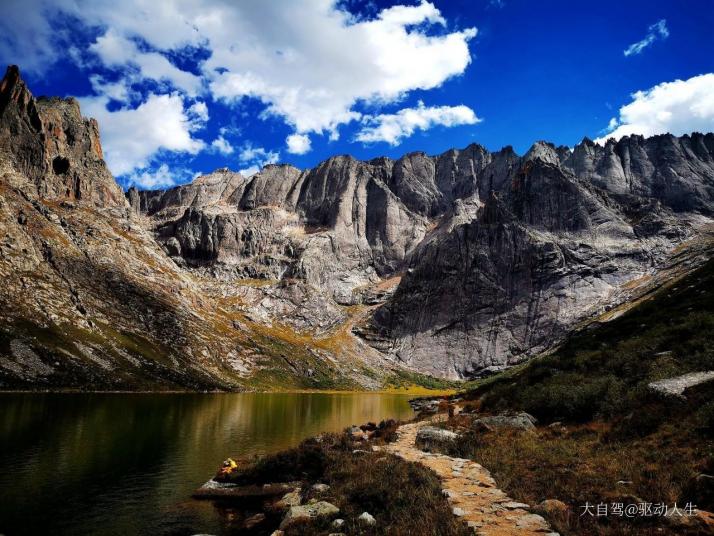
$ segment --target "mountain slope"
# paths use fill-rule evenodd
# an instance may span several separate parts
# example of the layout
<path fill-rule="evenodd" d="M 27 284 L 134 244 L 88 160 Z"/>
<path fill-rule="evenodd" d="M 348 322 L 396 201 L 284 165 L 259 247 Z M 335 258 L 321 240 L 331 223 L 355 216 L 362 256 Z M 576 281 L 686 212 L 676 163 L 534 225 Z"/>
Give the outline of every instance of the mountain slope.
<path fill-rule="evenodd" d="M 322 300 L 301 283 L 284 281 L 274 295 L 255 282 L 221 287 L 216 282 L 182 270 L 162 251 L 151 234 L 143 229 L 103 161 L 96 123 L 82 118 L 76 100 L 34 99 L 14 68 L 9 68 L 0 88 L 0 277 L 0 385 L 4 388 L 159 389 L 305 388 L 332 387 L 350 388 L 379 386 L 383 370 L 367 363 L 371 354 L 350 341 L 339 343 L 344 337 L 339 325 L 351 315 Z M 283 315 L 298 323 L 301 308 L 321 310 L 314 328 L 299 334 L 279 320 Z M 269 319 L 264 314 L 266 306 L 277 314 Z"/>
<path fill-rule="evenodd" d="M 128 198 L 175 261 L 191 270 L 228 279 L 246 277 L 291 278 L 304 281 L 338 304 L 382 304 L 354 330 L 393 363 L 438 376 L 462 378 L 512 365 L 553 345 L 581 321 L 618 302 L 626 284 L 657 272 L 677 245 L 697 235 L 711 219 L 714 202 L 714 134 L 685 136 L 631 137 L 599 147 L 586 140 L 572 151 L 540 142 L 521 158 L 508 147 L 494 154 L 477 145 L 431 157 L 415 152 L 395 161 L 382 158 L 363 163 L 341 155 L 303 172 L 289 166 L 269 166 L 249 179 L 224 170 L 165 192 L 129 192 Z"/>
<path fill-rule="evenodd" d="M 82 117 L 76 100 L 34 98 L 13 66 L 0 84 L 0 271 L 5 283 L 0 291 L 0 381 L 5 388 L 190 389 L 362 387 L 373 388 L 425 374 L 458 380 L 509 366 L 556 344 L 576 326 L 612 306 L 637 296 L 640 285 L 667 268 L 671 256 L 701 235 L 714 210 L 714 135 L 631 137 L 599 147 L 586 140 L 571 150 L 540 142 L 521 158 L 509 147 L 493 153 L 477 145 L 431 157 L 421 153 L 364 162 L 338 155 L 309 170 L 274 164 L 249 177 L 223 169 L 167 191 L 121 191 L 103 162 L 97 122 Z M 695 269 L 704 260 L 695 256 L 687 269 Z"/>
<path fill-rule="evenodd" d="M 480 461 L 516 500 L 537 506 L 560 535 L 664 534 L 673 536 L 711 534 L 714 526 L 714 496 L 711 492 L 714 438 L 714 344 L 710 336 L 714 329 L 714 229 L 675 254 L 669 273 L 657 275 L 662 280 L 648 282 L 650 290 L 638 299 L 611 310 L 567 337 L 562 346 L 525 364 L 477 382 L 463 395 L 465 411 L 446 425 L 463 433 L 456 455 Z M 601 504 L 640 504 L 697 505 L 693 515 L 582 516 L 584 504 Z M 538 419 L 535 429 L 525 431 L 484 426 L 486 413 L 511 414 L 524 410 Z M 691 273 L 687 267 L 704 260 L 704 264 Z"/>

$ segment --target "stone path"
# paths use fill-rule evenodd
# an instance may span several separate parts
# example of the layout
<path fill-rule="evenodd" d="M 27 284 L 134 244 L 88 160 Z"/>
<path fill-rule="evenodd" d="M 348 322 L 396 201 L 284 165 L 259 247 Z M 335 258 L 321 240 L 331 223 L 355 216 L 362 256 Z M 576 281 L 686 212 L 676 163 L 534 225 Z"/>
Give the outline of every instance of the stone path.
<path fill-rule="evenodd" d="M 445 455 L 424 452 L 414 446 L 418 428 L 430 424 L 429 421 L 403 425 L 399 428 L 397 441 L 387 445 L 382 449 L 406 460 L 420 463 L 435 472 L 442 479 L 444 493 L 453 509 L 454 515 L 462 518 L 477 535 L 490 536 L 502 536 L 554 535 L 544 518 L 527 510 L 528 505 L 516 502 L 499 489 L 488 471 L 479 464 L 470 460 L 450 457 Z"/>

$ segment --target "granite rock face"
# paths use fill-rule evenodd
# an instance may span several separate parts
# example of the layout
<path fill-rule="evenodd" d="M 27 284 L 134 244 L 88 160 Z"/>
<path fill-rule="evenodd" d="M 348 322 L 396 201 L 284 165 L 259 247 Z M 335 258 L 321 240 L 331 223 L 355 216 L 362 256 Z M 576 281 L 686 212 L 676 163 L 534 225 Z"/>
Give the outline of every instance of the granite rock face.
<path fill-rule="evenodd" d="M 374 352 L 356 339 L 338 345 L 347 314 L 303 281 L 284 279 L 272 285 L 259 283 L 228 284 L 216 277 L 194 273 L 174 262 L 165 250 L 208 255 L 208 248 L 195 253 L 176 239 L 158 240 L 139 217 L 138 192 L 129 192 L 128 201 L 103 162 L 96 122 L 83 118 L 75 100 L 35 99 L 12 66 L 0 86 L 0 279 L 0 389 L 227 389 L 284 387 L 374 387 L 381 371 L 367 362 Z M 187 204 L 204 205 L 223 196 L 223 189 L 199 180 L 180 192 Z M 253 229 L 253 221 L 261 221 L 259 211 L 245 218 L 244 226 Z M 205 222 L 211 220 L 207 211 L 199 213 Z M 59 157 L 65 163 L 60 169 L 54 164 Z"/>
<path fill-rule="evenodd" d="M 395 369 L 407 369 L 450 378 L 468 378 L 500 370 L 555 345 L 575 327 L 634 295 L 632 290 L 655 275 L 711 225 L 714 214 L 714 134 L 631 136 L 599 146 L 586 139 L 572 149 L 538 141 L 523 157 L 507 147 L 493 153 L 476 144 L 431 157 L 423 153 L 364 161 L 337 155 L 306 171 L 287 165 L 270 165 L 249 178 L 224 168 L 167 191 L 121 191 L 104 164 L 96 122 L 82 117 L 76 100 L 34 98 L 13 66 L 0 84 L 0 215 L 4 232 L 0 246 L 0 274 L 6 283 L 0 294 L 0 381 L 12 386 L 65 385 L 129 386 L 163 381 L 166 386 L 265 386 L 289 378 L 288 385 L 300 387 L 358 386 L 379 387 L 379 379 Z"/>
<path fill-rule="evenodd" d="M 616 176 L 603 171 L 603 180 L 597 183 L 590 177 L 581 178 L 567 165 L 581 150 L 579 145 L 562 163 L 557 150 L 546 144 L 536 144 L 467 222 L 455 211 L 409 256 L 409 266 L 392 300 L 376 311 L 372 324 L 363 331 L 383 350 L 408 366 L 453 377 L 468 377 L 508 366 L 546 349 L 563 338 L 579 321 L 603 311 L 606 305 L 616 302 L 620 288 L 657 270 L 675 244 L 697 235 L 697 227 L 710 221 L 714 175 L 711 151 L 695 156 L 685 151 L 696 138 L 711 145 L 714 135 L 682 137 L 663 136 L 650 142 L 651 147 L 678 147 L 693 160 L 680 170 L 677 185 L 686 183 L 689 192 L 696 192 L 699 198 L 683 205 L 681 196 L 654 188 L 640 195 L 625 193 Z M 658 177 L 672 173 L 668 158 L 655 153 L 641 167 L 655 162 L 647 177 L 638 177 L 638 183 L 651 183 Z"/>
<path fill-rule="evenodd" d="M 104 163 L 100 141 L 98 125 L 95 120 L 82 118 L 78 102 L 74 99 L 45 98 L 35 99 L 21 78 L 17 66 L 9 66 L 0 86 L 0 149 L 28 183 L 17 185 L 31 188 L 44 198 L 51 199 L 79 201 L 106 207 L 112 206 L 123 207 L 126 203 L 123 193 Z"/>
<path fill-rule="evenodd" d="M 149 221 L 174 258 L 195 268 L 244 277 L 293 278 L 304 281 L 340 304 L 365 303 L 365 290 L 395 277 L 400 285 L 386 294 L 370 321 L 357 325 L 354 330 L 393 363 L 440 376 L 463 378 L 504 368 L 555 344 L 578 323 L 617 301 L 622 286 L 655 271 L 674 246 L 697 235 L 697 229 L 708 223 L 714 208 L 714 134 L 685 136 L 628 137 L 599 147 L 586 139 L 572 150 L 539 141 L 521 158 L 508 147 L 493 154 L 477 144 L 434 157 L 414 152 L 394 161 L 382 158 L 363 163 L 344 156 L 332 158 L 303 173 L 288 166 L 270 166 L 248 179 L 221 170 L 190 185 L 163 192 L 134 192 L 136 207 Z M 213 195 L 203 191 L 203 183 L 212 184 Z"/>

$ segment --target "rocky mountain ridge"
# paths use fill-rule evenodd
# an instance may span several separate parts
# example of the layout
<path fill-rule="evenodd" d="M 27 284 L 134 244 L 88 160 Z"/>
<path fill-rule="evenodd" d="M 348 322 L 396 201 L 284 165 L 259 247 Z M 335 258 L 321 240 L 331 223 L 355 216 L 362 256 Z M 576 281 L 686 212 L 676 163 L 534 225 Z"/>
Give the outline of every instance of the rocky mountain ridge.
<path fill-rule="evenodd" d="M 82 117 L 76 100 L 35 99 L 12 66 L 0 86 L 0 213 L 4 233 L 0 247 L 0 272 L 6 284 L 0 294 L 0 381 L 5 387 L 162 388 L 378 387 L 393 375 L 413 371 L 451 379 L 466 378 L 514 364 L 558 343 L 568 332 L 655 281 L 676 253 L 698 242 L 714 211 L 714 133 L 683 136 L 628 137 L 599 146 L 586 139 L 572 150 L 539 141 L 522 157 L 508 147 L 493 153 L 476 144 L 431 157 L 421 153 L 364 162 L 338 155 L 306 171 L 286 165 L 269 165 L 251 178 L 223 169 L 167 191 L 127 191 L 126 199 L 103 162 L 97 123 Z M 685 272 L 707 258 L 701 251 L 689 258 Z"/>
<path fill-rule="evenodd" d="M 129 192 L 127 196 L 173 259 L 187 268 L 225 278 L 243 277 L 292 278 L 303 281 L 340 305 L 380 303 L 369 320 L 354 329 L 389 360 L 429 374 L 458 378 L 505 367 L 553 345 L 578 323 L 617 302 L 621 287 L 655 272 L 666 263 L 667 254 L 710 222 L 714 205 L 714 134 L 685 136 L 628 137 L 599 146 L 586 139 L 572 150 L 539 141 L 521 158 L 509 147 L 492 154 L 478 144 L 433 157 L 412 152 L 396 161 L 381 157 L 364 163 L 347 156 L 334 157 L 307 171 L 276 164 L 247 179 L 225 170 L 168 191 Z M 369 288 L 382 287 L 377 299 Z M 382 292 L 387 281 L 393 282 L 389 292 Z"/>

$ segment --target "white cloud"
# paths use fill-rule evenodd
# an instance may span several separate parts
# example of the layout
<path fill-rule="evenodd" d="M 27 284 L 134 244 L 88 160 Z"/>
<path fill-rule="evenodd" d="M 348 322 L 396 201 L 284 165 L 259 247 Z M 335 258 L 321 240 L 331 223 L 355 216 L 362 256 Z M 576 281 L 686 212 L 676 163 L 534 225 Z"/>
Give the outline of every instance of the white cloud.
<path fill-rule="evenodd" d="M 109 100 L 106 96 L 92 97 L 80 99 L 83 113 L 98 120 L 105 157 L 109 168 L 115 175 L 120 176 L 148 166 L 153 156 L 160 150 L 175 151 L 196 154 L 206 146 L 203 141 L 193 138 L 192 133 L 198 126 L 185 110 L 183 98 L 179 94 L 161 95 L 150 94 L 146 100 L 136 108 L 125 107 L 111 112 L 107 107 Z"/>
<path fill-rule="evenodd" d="M 247 178 L 252 176 L 259 172 L 261 168 L 257 165 L 253 165 L 243 169 L 239 169 L 238 172 L 243 176 Z"/>
<path fill-rule="evenodd" d="M 194 178 L 196 174 L 189 170 L 184 168 L 170 170 L 167 164 L 161 164 L 158 168 L 149 170 L 138 171 L 133 173 L 127 177 L 127 186 L 135 185 L 142 189 L 156 189 L 169 187 L 178 184 L 186 182 L 190 179 Z"/>
<path fill-rule="evenodd" d="M 202 124 L 208 121 L 209 117 L 208 109 L 206 103 L 201 101 L 197 101 L 189 107 L 187 111 L 190 117 L 199 124 Z"/>
<path fill-rule="evenodd" d="M 68 48 L 74 51 L 70 56 L 81 67 L 96 65 L 124 77 L 116 83 L 98 79 L 94 84 L 95 100 L 112 99 L 125 105 L 146 100 L 146 79 L 160 84 L 153 93 L 180 94 L 193 98 L 210 91 L 212 98 L 234 104 L 247 97 L 261 101 L 265 107 L 260 117 L 278 117 L 293 128 L 290 147 L 304 152 L 310 149 L 308 134 L 326 134 L 337 140 L 339 126 L 362 118 L 357 107 L 365 104 L 374 108 L 402 100 L 410 91 L 435 89 L 452 77 L 462 74 L 471 61 L 469 42 L 476 34 L 476 28 L 454 29 L 432 3 L 425 0 L 412 4 L 396 5 L 367 17 L 353 16 L 334 0 L 300 0 L 267 2 L 260 0 L 229 2 L 222 0 L 22 0 L 5 0 L 0 21 L 0 56 L 11 57 L 41 73 Z M 142 163 L 149 157 L 136 140 L 136 134 L 126 129 L 129 140 L 120 140 L 118 133 L 104 137 L 108 154 L 122 155 L 113 162 L 118 169 L 134 169 L 125 163 L 127 146 L 136 145 L 144 156 L 138 159 Z M 199 47 L 208 53 L 192 73 L 179 67 L 188 47 Z M 77 47 L 77 38 L 86 28 L 99 29 L 99 37 L 87 48 Z M 194 148 L 183 124 L 183 142 L 175 145 Z M 106 131 L 115 127 L 103 125 L 103 117 L 109 117 L 102 104 L 98 119 Z M 66 28 L 61 25 L 69 19 L 80 22 Z"/>
<path fill-rule="evenodd" d="M 178 69 L 163 55 L 157 52 L 144 52 L 139 50 L 135 42 L 118 33 L 114 29 L 109 29 L 90 46 L 89 50 L 97 54 L 106 67 L 120 67 L 128 65 L 135 66 L 139 71 L 142 78 L 158 81 L 168 81 L 176 88 L 180 89 L 193 96 L 201 90 L 201 79 L 194 74 Z"/>
<path fill-rule="evenodd" d="M 239 155 L 240 162 L 258 161 L 266 163 L 276 163 L 279 157 L 279 153 L 274 151 L 269 151 L 261 147 L 255 147 L 249 142 L 243 146 Z"/>
<path fill-rule="evenodd" d="M 220 135 L 211 143 L 211 147 L 218 152 L 224 155 L 229 155 L 233 153 L 234 149 L 232 145 L 225 139 L 223 135 Z"/>
<path fill-rule="evenodd" d="M 632 44 L 626 48 L 623 52 L 625 56 L 636 55 L 641 53 L 646 48 L 650 46 L 658 39 L 666 39 L 669 35 L 669 31 L 666 25 L 666 19 L 662 19 L 649 27 L 647 35 L 640 41 Z"/>
<path fill-rule="evenodd" d="M 247 141 L 238 154 L 239 161 L 243 164 L 248 166 L 238 171 L 244 176 L 248 177 L 256 173 L 266 165 L 277 163 L 280 155 L 278 151 L 269 151 L 262 147 L 257 147 Z"/>
<path fill-rule="evenodd" d="M 257 98 L 266 104 L 266 115 L 281 117 L 301 135 L 328 132 L 334 139 L 338 126 L 360 118 L 354 106 L 361 101 L 382 104 L 397 101 L 411 90 L 436 88 L 451 77 L 463 73 L 471 59 L 467 43 L 477 33 L 474 28 L 430 36 L 430 28 L 446 24 L 440 13 L 429 1 L 409 6 L 397 6 L 384 10 L 375 19 L 355 21 L 348 13 L 339 10 L 329 1 L 300 0 L 288 3 L 268 3 L 221 12 L 221 17 L 206 16 L 196 23 L 208 37 L 214 53 L 205 63 L 205 72 L 220 68 L 226 70 L 212 76 L 211 86 L 214 96 L 231 102 L 247 97 Z M 271 20 L 270 27 L 263 24 L 263 20 Z"/>
<path fill-rule="evenodd" d="M 311 141 L 308 135 L 294 134 L 290 134 L 286 139 L 287 151 L 292 154 L 296 154 L 300 155 L 309 152 L 311 149 Z M 335 139 L 331 137 L 331 139 Z"/>
<path fill-rule="evenodd" d="M 618 139 L 626 135 L 639 134 L 645 136 L 666 133 L 680 135 L 694 131 L 709 132 L 714 130 L 714 73 L 709 73 L 687 79 L 661 83 L 645 91 L 638 91 L 632 95 L 632 102 L 620 108 L 619 117 L 610 120 L 611 133 L 594 141 L 602 144 L 609 138 Z"/>
<path fill-rule="evenodd" d="M 420 100 L 416 108 L 405 108 L 394 114 L 383 114 L 366 117 L 362 121 L 367 125 L 358 132 L 355 139 L 364 143 L 386 142 L 392 145 L 398 145 L 403 139 L 412 135 L 417 129 L 426 130 L 435 126 L 451 126 L 476 124 L 482 121 L 470 108 L 464 105 L 454 106 L 448 106 L 426 107 Z"/>

